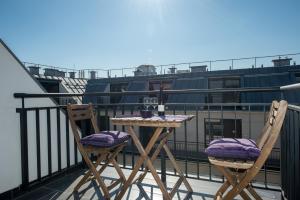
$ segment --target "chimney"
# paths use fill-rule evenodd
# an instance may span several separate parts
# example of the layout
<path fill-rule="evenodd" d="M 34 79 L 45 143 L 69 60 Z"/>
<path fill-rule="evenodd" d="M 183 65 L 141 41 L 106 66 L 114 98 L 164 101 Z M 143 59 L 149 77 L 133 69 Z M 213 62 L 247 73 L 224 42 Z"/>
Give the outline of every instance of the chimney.
<path fill-rule="evenodd" d="M 34 75 L 39 75 L 39 71 L 40 67 L 32 66 L 27 67 L 29 68 L 29 72 Z"/>
<path fill-rule="evenodd" d="M 175 74 L 176 73 L 176 69 L 174 65 L 173 67 L 169 68 L 169 73 L 171 74 Z"/>
<path fill-rule="evenodd" d="M 203 65 L 199 66 L 192 66 L 190 67 L 191 69 L 192 74 L 194 72 L 206 72 L 207 66 L 208 65 Z"/>
<path fill-rule="evenodd" d="M 63 71 L 57 70 L 57 76 L 60 77 L 65 77 L 65 72 Z"/>
<path fill-rule="evenodd" d="M 69 77 L 74 79 L 75 77 L 75 72 L 69 72 Z"/>
<path fill-rule="evenodd" d="M 45 68 L 44 71 L 44 75 L 47 76 L 56 76 L 57 74 L 57 70 L 55 69 L 49 68 Z"/>
<path fill-rule="evenodd" d="M 274 67 L 291 66 L 290 65 L 290 61 L 292 60 L 292 58 L 288 58 L 288 57 L 282 59 L 280 56 L 278 59 L 276 59 L 272 60 Z"/>
<path fill-rule="evenodd" d="M 65 73 L 66 72 L 55 69 L 51 68 L 45 68 L 44 71 L 44 75 L 47 76 L 52 76 L 61 77 L 65 77 Z"/>
<path fill-rule="evenodd" d="M 90 79 L 96 79 L 96 71 L 90 71 Z"/>

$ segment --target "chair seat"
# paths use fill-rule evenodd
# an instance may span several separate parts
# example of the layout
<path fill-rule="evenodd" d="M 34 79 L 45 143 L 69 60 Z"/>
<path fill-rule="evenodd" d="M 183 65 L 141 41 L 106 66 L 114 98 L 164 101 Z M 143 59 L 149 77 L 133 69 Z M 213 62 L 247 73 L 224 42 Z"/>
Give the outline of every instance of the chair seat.
<path fill-rule="evenodd" d="M 254 161 L 250 161 L 234 160 L 230 160 L 226 159 L 226 160 L 218 158 L 212 157 L 208 157 L 210 163 L 215 165 L 225 167 L 237 169 L 249 169 L 254 165 Z"/>
<path fill-rule="evenodd" d="M 259 156 L 261 151 L 259 149 L 254 141 L 250 139 L 232 138 L 223 138 L 221 139 L 213 140 L 209 145 L 207 149 L 206 148 L 206 152 L 209 157 L 213 157 L 219 159 L 225 159 L 243 161 L 252 161 L 256 160 Z"/>
<path fill-rule="evenodd" d="M 130 136 L 128 133 L 119 131 L 102 131 L 98 133 L 97 133 L 84 137 L 80 140 L 81 144 L 85 145 L 89 145 L 91 146 L 107 148 L 108 147 L 112 147 L 123 143 L 129 140 Z"/>

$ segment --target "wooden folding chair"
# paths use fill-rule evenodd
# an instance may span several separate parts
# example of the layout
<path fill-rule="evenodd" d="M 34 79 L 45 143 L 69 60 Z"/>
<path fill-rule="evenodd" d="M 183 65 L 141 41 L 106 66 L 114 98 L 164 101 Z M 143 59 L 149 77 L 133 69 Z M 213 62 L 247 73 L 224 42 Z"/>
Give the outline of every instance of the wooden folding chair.
<path fill-rule="evenodd" d="M 238 195 L 241 195 L 243 199 L 251 199 L 248 194 L 244 191 L 245 189 L 256 199 L 262 199 L 251 186 L 251 182 L 259 172 L 263 166 L 271 152 L 279 136 L 281 129 L 285 116 L 287 108 L 287 102 L 283 100 L 279 102 L 273 100 L 268 117 L 268 119 L 263 129 L 260 137 L 257 142 L 257 146 L 261 151 L 259 157 L 254 161 L 229 160 L 209 157 L 209 161 L 216 166 L 219 171 L 226 177 L 226 180 L 222 186 L 220 187 L 215 196 L 215 199 L 224 199 L 228 200 L 233 198 Z M 227 192 L 223 198 L 223 195 L 227 190 L 232 185 L 232 189 Z"/>
<path fill-rule="evenodd" d="M 87 173 L 83 177 L 74 188 L 74 191 L 78 191 L 78 190 L 82 185 L 91 180 L 96 179 L 99 185 L 103 192 L 105 199 L 110 199 L 109 191 L 120 183 L 124 183 L 126 180 L 124 175 L 115 158 L 127 143 L 126 141 L 117 144 L 107 145 L 102 146 L 96 145 L 82 145 L 81 138 L 79 132 L 80 128 L 76 124 L 77 121 L 86 120 L 90 120 L 92 126 L 94 130 L 95 134 L 107 134 L 103 131 L 101 133 L 97 124 L 96 119 L 93 110 L 92 104 L 84 105 L 73 105 L 69 104 L 67 107 L 68 114 L 70 121 L 75 140 L 78 148 L 81 154 L 89 169 Z M 112 163 L 120 178 L 113 182 L 107 187 L 100 175 L 105 169 L 110 163 Z M 93 162 L 90 158 L 90 153 L 97 157 L 96 162 Z M 101 167 L 100 165 L 102 161 L 104 163 Z M 100 169 L 96 170 L 99 165 Z"/>

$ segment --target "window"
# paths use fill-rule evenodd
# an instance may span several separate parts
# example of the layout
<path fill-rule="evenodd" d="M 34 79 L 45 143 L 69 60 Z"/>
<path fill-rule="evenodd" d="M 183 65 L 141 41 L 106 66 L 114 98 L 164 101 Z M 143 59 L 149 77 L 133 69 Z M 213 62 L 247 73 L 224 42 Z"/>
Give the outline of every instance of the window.
<path fill-rule="evenodd" d="M 160 90 L 160 85 L 162 82 L 162 86 L 163 90 L 170 90 L 172 86 L 172 81 L 163 81 L 158 80 L 154 81 L 150 81 L 149 84 L 149 91 L 156 90 Z M 167 95 L 164 95 L 164 102 L 167 102 Z M 158 96 L 156 95 L 151 95 L 154 96 Z"/>
<path fill-rule="evenodd" d="M 232 88 L 240 88 L 240 78 L 238 77 L 223 77 L 221 78 L 209 78 L 209 89 Z M 228 92 L 224 93 L 215 93 L 209 94 L 208 98 L 208 102 L 211 103 L 239 103 L 240 101 L 240 96 L 239 92 Z"/>
<path fill-rule="evenodd" d="M 298 72 L 299 73 L 295 73 L 296 82 L 298 82 L 299 84 L 300 80 L 300 73 Z"/>
<path fill-rule="evenodd" d="M 126 91 L 128 86 L 128 83 L 114 83 L 110 85 L 110 91 L 113 92 L 119 92 Z M 110 102 L 113 103 L 119 103 L 122 97 L 121 96 L 121 95 L 117 96 L 111 96 L 110 98 Z"/>
<path fill-rule="evenodd" d="M 205 142 L 207 146 L 211 140 L 222 138 L 224 137 L 227 138 L 241 138 L 242 134 L 242 120 L 240 119 L 217 119 L 213 118 L 208 119 L 206 117 L 204 121 L 205 135 Z"/>

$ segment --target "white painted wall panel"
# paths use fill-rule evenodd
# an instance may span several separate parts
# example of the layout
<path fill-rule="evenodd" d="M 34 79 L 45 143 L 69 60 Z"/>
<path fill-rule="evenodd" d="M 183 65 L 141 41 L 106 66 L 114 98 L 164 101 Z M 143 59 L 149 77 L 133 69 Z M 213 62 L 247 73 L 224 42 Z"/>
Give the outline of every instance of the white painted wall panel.
<path fill-rule="evenodd" d="M 37 150 L 36 146 L 37 142 L 36 137 L 36 131 L 35 120 L 36 122 L 35 112 L 33 111 L 29 111 L 27 117 L 28 115 L 28 160 L 30 160 L 29 164 L 28 162 L 29 168 L 29 181 L 32 181 L 37 179 L 37 158 L 36 154 Z"/>
<path fill-rule="evenodd" d="M 64 114 L 60 113 L 60 119 L 61 135 L 61 168 L 63 169 L 67 167 L 67 155 L 66 140 L 67 142 L 66 137 L 66 118 Z"/>
<path fill-rule="evenodd" d="M 16 111 L 16 108 L 21 108 L 21 100 L 13 98 L 13 94 L 18 92 L 23 93 L 45 93 L 39 85 L 22 66 L 7 48 L 0 41 L 0 85 L 1 89 L 0 108 L 0 158 L 1 162 L 0 173 L 0 193 L 4 192 L 17 187 L 21 184 L 21 160 L 20 137 L 20 120 L 19 115 Z M 32 181 L 37 178 L 36 153 L 36 146 L 35 113 L 31 111 L 28 115 L 28 149 L 29 153 L 28 157 L 29 169 L 29 180 Z M 48 175 L 48 159 L 47 136 L 46 111 L 40 111 L 40 135 L 41 169 L 42 177 Z M 51 112 L 51 124 L 52 172 L 57 171 L 57 137 L 56 112 L 55 110 Z M 62 164 L 62 168 L 66 167 L 66 143 L 65 118 L 61 117 L 61 132 Z M 25 107 L 51 106 L 55 106 L 55 103 L 48 98 L 41 99 L 25 99 Z M 74 164 L 74 157 L 73 136 L 70 127 L 70 152 L 71 164 Z M 64 113 L 59 113 L 64 117 Z"/>
<path fill-rule="evenodd" d="M 51 148 L 52 172 L 58 171 L 58 153 L 57 155 L 58 150 L 57 145 L 58 145 L 57 140 L 57 124 L 56 109 L 52 109 L 50 110 L 51 128 Z"/>
<path fill-rule="evenodd" d="M 41 177 L 48 175 L 48 154 L 47 137 L 47 126 L 46 122 L 47 116 L 46 110 L 41 110 L 40 113 L 40 142 L 41 150 L 40 148 L 41 160 Z"/>
<path fill-rule="evenodd" d="M 69 124 L 70 135 L 69 133 L 70 147 L 70 165 L 74 165 L 75 161 L 74 152 L 74 137 L 71 131 L 72 130 L 70 125 Z"/>

